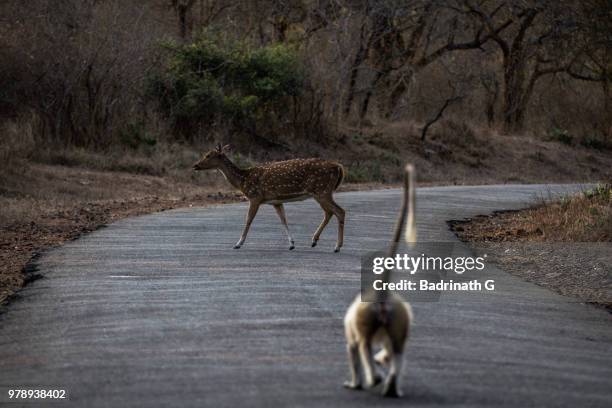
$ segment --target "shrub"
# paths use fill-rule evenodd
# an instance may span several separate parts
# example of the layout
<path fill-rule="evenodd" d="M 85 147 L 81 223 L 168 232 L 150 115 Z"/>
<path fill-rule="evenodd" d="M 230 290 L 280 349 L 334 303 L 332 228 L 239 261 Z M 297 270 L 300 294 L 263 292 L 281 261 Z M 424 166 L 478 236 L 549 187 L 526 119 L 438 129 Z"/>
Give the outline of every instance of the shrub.
<path fill-rule="evenodd" d="M 352 183 L 375 182 L 384 182 L 384 178 L 380 161 L 369 161 L 365 163 L 355 163 L 349 166 L 345 179 L 346 182 Z"/>
<path fill-rule="evenodd" d="M 209 32 L 204 32 L 191 44 L 184 45 L 172 43 L 163 44 L 164 49 L 168 51 L 164 66 L 148 78 L 148 95 L 156 100 L 162 113 L 170 119 L 175 129 L 185 134 L 191 131 L 197 126 L 209 126 L 217 121 L 229 123 L 239 128 L 252 128 L 258 122 L 279 114 L 283 103 L 288 97 L 297 96 L 301 91 L 303 84 L 302 70 L 297 55 L 291 47 L 280 44 L 255 48 L 244 42 L 222 40 Z"/>
<path fill-rule="evenodd" d="M 145 146 L 152 147 L 156 145 L 157 141 L 155 138 L 151 137 L 146 134 L 145 126 L 143 122 L 129 122 L 120 132 L 120 140 L 122 144 L 133 149 L 137 149 L 141 146 Z"/>
<path fill-rule="evenodd" d="M 556 141 L 563 144 L 568 145 L 573 145 L 574 143 L 574 139 L 573 137 L 567 130 L 558 128 L 554 128 L 549 132 L 548 136 L 549 140 Z"/>
<path fill-rule="evenodd" d="M 592 189 L 585 191 L 584 194 L 585 198 L 593 200 L 600 200 L 604 202 L 612 202 L 612 184 L 599 184 Z"/>
<path fill-rule="evenodd" d="M 601 138 L 596 137 L 591 135 L 592 136 L 587 136 L 583 138 L 579 143 L 584 147 L 597 150 L 608 150 L 612 149 L 612 143 Z"/>

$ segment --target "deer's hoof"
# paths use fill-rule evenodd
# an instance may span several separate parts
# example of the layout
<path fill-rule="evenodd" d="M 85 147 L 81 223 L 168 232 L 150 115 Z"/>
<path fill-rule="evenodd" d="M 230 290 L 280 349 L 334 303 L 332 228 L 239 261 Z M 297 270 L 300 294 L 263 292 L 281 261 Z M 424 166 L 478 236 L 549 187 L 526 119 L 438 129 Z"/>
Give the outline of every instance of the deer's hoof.
<path fill-rule="evenodd" d="M 343 385 L 346 388 L 354 390 L 361 390 L 362 388 L 361 384 L 359 383 L 355 383 L 351 381 L 345 381 Z"/>
<path fill-rule="evenodd" d="M 313 240 L 311 246 L 312 247 L 316 247 L 317 243 L 317 241 L 315 240 Z"/>
<path fill-rule="evenodd" d="M 291 246 L 290 245 L 289 250 L 291 250 L 295 249 L 295 247 L 292 243 Z"/>
<path fill-rule="evenodd" d="M 336 253 L 340 251 L 340 249 L 341 248 L 337 247 L 334 249 L 334 253 Z"/>
<path fill-rule="evenodd" d="M 242 247 L 240 245 L 236 245 L 232 248 L 235 249 L 239 249 Z"/>

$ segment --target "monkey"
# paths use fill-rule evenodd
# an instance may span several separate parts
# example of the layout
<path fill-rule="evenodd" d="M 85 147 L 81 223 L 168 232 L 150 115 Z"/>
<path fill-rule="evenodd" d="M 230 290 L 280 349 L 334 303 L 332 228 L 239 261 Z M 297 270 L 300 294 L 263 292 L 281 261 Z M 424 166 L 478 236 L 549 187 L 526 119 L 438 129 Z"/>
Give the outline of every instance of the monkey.
<path fill-rule="evenodd" d="M 397 295 L 384 292 L 375 293 L 377 302 L 361 302 L 361 295 L 357 295 L 348 309 L 344 319 L 344 324 L 351 379 L 344 383 L 345 387 L 351 389 L 362 389 L 362 373 L 365 378 L 365 385 L 369 388 L 373 387 L 383 380 L 377 372 L 374 362 L 388 368 L 388 373 L 384 381 L 382 395 L 386 397 L 400 397 L 399 380 L 402 364 L 402 357 L 413 317 L 411 306 Z M 413 165 L 408 164 L 405 168 L 402 205 L 388 252 L 389 257 L 395 256 L 402 233 L 406 224 L 405 240 L 412 246 L 416 241 L 415 202 L 415 171 Z M 391 271 L 386 268 L 380 276 L 384 283 L 389 281 Z M 382 346 L 382 350 L 373 357 L 373 346 Z"/>

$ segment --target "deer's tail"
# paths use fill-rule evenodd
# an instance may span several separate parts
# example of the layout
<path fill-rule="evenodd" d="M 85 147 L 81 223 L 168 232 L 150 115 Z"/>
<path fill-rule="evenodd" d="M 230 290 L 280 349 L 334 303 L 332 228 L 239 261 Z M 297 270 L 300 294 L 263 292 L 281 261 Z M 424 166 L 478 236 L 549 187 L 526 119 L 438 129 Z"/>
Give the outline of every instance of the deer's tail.
<path fill-rule="evenodd" d="M 338 174 L 339 172 L 338 177 L 336 184 L 334 188 L 334 191 L 338 189 L 338 188 L 342 182 L 346 175 L 346 170 L 343 165 L 339 164 L 337 164 Z"/>

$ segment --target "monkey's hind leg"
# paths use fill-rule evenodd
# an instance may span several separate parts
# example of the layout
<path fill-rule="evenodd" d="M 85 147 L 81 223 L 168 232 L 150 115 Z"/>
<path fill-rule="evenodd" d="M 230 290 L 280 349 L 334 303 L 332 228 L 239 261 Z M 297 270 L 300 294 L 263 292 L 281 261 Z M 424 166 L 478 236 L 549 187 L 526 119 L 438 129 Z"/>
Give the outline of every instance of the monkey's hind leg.
<path fill-rule="evenodd" d="M 399 389 L 398 378 L 401 371 L 402 361 L 402 352 L 394 352 L 390 360 L 390 367 L 389 372 L 385 381 L 383 388 L 382 395 L 386 397 L 395 397 L 393 398 L 401 397 L 401 392 Z"/>
<path fill-rule="evenodd" d="M 361 339 L 359 346 L 359 352 L 361 359 L 361 366 L 362 364 L 366 385 L 369 389 L 370 388 L 374 387 L 382 381 L 381 377 L 375 369 L 373 360 L 371 342 L 365 339 Z"/>
<path fill-rule="evenodd" d="M 351 380 L 344 382 L 344 387 L 351 389 L 358 390 L 362 389 L 361 377 L 360 372 L 359 361 L 358 348 L 356 343 L 348 343 L 347 346 L 347 351 L 351 376 Z"/>

